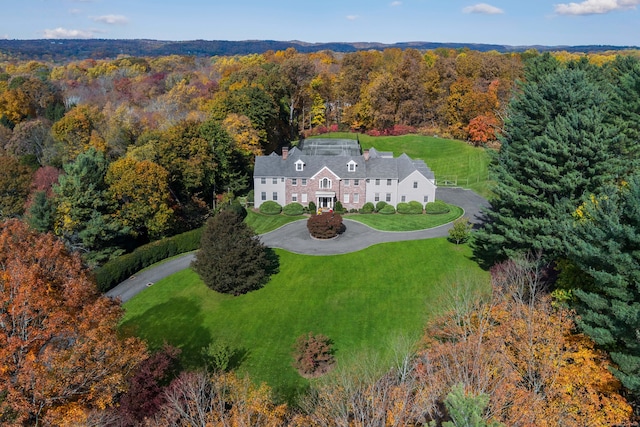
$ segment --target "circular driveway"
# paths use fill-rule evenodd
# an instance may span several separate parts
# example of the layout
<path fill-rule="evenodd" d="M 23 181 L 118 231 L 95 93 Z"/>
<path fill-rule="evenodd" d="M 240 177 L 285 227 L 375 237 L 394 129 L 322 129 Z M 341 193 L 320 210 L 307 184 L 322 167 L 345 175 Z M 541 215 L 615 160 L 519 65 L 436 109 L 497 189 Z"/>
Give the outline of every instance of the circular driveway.
<path fill-rule="evenodd" d="M 341 254 L 358 251 L 376 244 L 382 243 L 411 240 L 419 240 L 437 237 L 446 237 L 452 225 L 451 223 L 425 230 L 402 232 L 390 232 L 376 230 L 356 221 L 345 219 L 344 223 L 346 227 L 346 232 L 332 240 L 318 240 L 311 238 L 307 229 L 305 220 L 296 221 L 260 236 L 260 241 L 268 247 L 284 249 L 294 253 L 312 255 L 330 255 Z M 481 208 L 489 206 L 488 202 L 473 191 L 457 188 L 438 188 L 436 198 L 445 202 L 462 208 L 465 214 L 475 226 L 482 222 Z"/>
<path fill-rule="evenodd" d="M 406 232 L 388 232 L 376 230 L 356 221 L 345 219 L 344 223 L 346 227 L 346 232 L 333 240 L 317 240 L 311 238 L 307 229 L 305 220 L 295 221 L 277 229 L 259 236 L 260 241 L 268 247 L 283 249 L 294 253 L 312 255 L 334 255 L 358 251 L 379 243 L 414 240 L 448 236 L 448 230 L 452 227 L 451 223 L 430 229 Z M 106 293 L 108 297 L 119 298 L 125 302 L 157 281 L 174 273 L 189 267 L 191 262 L 194 258 L 194 253 L 189 253 L 144 270 L 131 277 Z M 482 216 L 481 209 L 489 206 L 488 201 L 472 191 L 458 188 L 437 188 L 436 198 L 450 204 L 461 207 L 464 211 L 464 215 L 476 226 L 482 223 Z"/>

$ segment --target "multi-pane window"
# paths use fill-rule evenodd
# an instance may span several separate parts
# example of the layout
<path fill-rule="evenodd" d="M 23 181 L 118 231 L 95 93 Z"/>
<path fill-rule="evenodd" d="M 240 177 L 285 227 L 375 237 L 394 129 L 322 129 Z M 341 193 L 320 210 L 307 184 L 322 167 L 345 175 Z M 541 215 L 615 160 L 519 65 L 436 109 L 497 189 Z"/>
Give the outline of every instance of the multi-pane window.
<path fill-rule="evenodd" d="M 354 186 L 358 186 L 359 185 L 359 181 L 361 180 L 358 179 L 354 179 Z"/>
<path fill-rule="evenodd" d="M 261 179 L 261 184 L 266 184 L 266 179 L 267 178 L 263 177 Z"/>
<path fill-rule="evenodd" d="M 374 199 L 377 203 L 380 199 L 380 197 L 379 193 L 375 193 L 374 198 Z"/>
<path fill-rule="evenodd" d="M 416 189 L 418 188 L 418 183 L 419 182 L 415 181 L 413 183 L 413 188 Z"/>
<path fill-rule="evenodd" d="M 356 204 L 354 203 L 359 203 L 359 195 L 360 194 L 357 193 L 353 194 L 353 203 Z"/>
<path fill-rule="evenodd" d="M 320 188 L 323 189 L 330 189 L 331 187 L 331 180 L 325 177 L 320 180 Z"/>
<path fill-rule="evenodd" d="M 375 185 L 378 185 L 376 186 L 380 185 L 380 179 L 375 179 Z"/>
<path fill-rule="evenodd" d="M 392 184 L 392 179 L 387 179 L 387 186 L 391 186 Z"/>
<path fill-rule="evenodd" d="M 273 192 L 273 198 L 271 198 L 275 201 L 279 200 L 278 199 L 278 194 L 277 192 Z"/>
<path fill-rule="evenodd" d="M 307 201 L 307 193 L 303 193 L 301 196 L 301 202 L 303 203 L 307 203 L 308 199 Z"/>
<path fill-rule="evenodd" d="M 266 201 L 266 192 L 261 192 L 261 199 L 262 201 Z"/>
<path fill-rule="evenodd" d="M 298 200 L 298 195 L 294 193 L 293 193 L 291 197 L 292 202 L 297 202 Z"/>
<path fill-rule="evenodd" d="M 406 197 L 407 196 L 403 195 L 401 197 L 401 202 L 406 202 Z"/>
<path fill-rule="evenodd" d="M 292 185 L 296 186 L 297 184 L 297 178 L 292 178 L 291 183 Z"/>
<path fill-rule="evenodd" d="M 272 180 L 272 184 L 277 184 L 278 182 L 278 178 L 273 178 Z"/>
<path fill-rule="evenodd" d="M 350 186 L 350 180 L 348 179 L 344 179 L 344 181 L 343 181 L 345 186 Z"/>
<path fill-rule="evenodd" d="M 348 193 L 343 195 L 343 203 L 349 203 L 350 199 L 350 198 Z"/>
<path fill-rule="evenodd" d="M 424 197 L 424 203 L 428 203 L 429 201 L 429 197 L 430 196 L 426 195 Z"/>
<path fill-rule="evenodd" d="M 301 180 L 301 184 L 302 186 L 306 186 L 307 184 L 307 180 L 306 178 L 302 178 Z"/>
<path fill-rule="evenodd" d="M 386 193 L 386 202 L 391 202 L 391 193 Z"/>

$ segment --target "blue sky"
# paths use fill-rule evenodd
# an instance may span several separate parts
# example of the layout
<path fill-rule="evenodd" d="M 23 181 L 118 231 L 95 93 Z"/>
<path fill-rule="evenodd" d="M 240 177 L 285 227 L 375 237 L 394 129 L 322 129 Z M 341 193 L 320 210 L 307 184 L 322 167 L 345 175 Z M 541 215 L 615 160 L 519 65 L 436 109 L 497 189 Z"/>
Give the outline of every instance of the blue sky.
<path fill-rule="evenodd" d="M 246 40 L 257 39 L 280 40 L 299 40 L 307 42 L 379 42 L 388 43 L 412 41 L 479 43 L 513 45 L 567 45 L 600 44 L 640 46 L 640 0 L 497 0 L 478 1 L 467 0 L 330 0 L 309 2 L 297 0 L 91 0 L 3 0 L 5 4 L 0 22 L 0 38 L 16 39 L 63 38 L 98 38 L 121 39 L 141 38 L 165 40 Z"/>

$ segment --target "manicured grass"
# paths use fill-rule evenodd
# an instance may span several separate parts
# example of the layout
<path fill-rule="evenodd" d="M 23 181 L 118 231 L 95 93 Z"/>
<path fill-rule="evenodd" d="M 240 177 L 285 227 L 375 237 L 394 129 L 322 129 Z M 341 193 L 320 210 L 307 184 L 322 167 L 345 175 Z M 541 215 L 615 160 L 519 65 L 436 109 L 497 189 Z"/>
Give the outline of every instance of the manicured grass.
<path fill-rule="evenodd" d="M 410 231 L 421 230 L 436 227 L 450 222 L 458 218 L 463 215 L 463 209 L 456 206 L 450 205 L 451 211 L 446 214 L 436 215 L 418 214 L 414 215 L 400 214 L 387 215 L 379 214 L 356 214 L 344 215 L 344 218 L 360 222 L 378 230 L 385 231 Z"/>
<path fill-rule="evenodd" d="M 265 215 L 252 209 L 247 209 L 248 214 L 244 221 L 253 228 L 256 234 L 262 234 L 276 229 L 288 223 L 298 220 L 306 218 L 304 215 L 294 216 L 289 216 L 281 214 L 279 215 Z"/>
<path fill-rule="evenodd" d="M 491 187 L 492 183 L 489 179 L 488 168 L 490 161 L 489 154 L 486 149 L 472 146 L 463 141 L 417 135 L 410 135 L 387 137 L 373 137 L 361 134 L 343 132 L 339 133 L 332 133 L 319 136 L 325 138 L 335 138 L 356 139 L 357 136 L 363 149 L 374 147 L 379 151 L 392 151 L 396 157 L 404 152 L 411 157 L 424 160 L 433 171 L 437 180 L 450 179 L 456 178 L 458 186 L 471 189 L 484 197 L 488 197 L 491 193 Z"/>
<path fill-rule="evenodd" d="M 362 354 L 372 355 L 384 363 L 391 363 L 393 343 L 403 336 L 415 339 L 420 336 L 427 319 L 441 308 L 448 289 L 454 285 L 458 272 L 475 277 L 479 287 L 488 287 L 488 276 L 472 261 L 469 247 L 456 246 L 443 239 L 380 244 L 356 253 L 326 257 L 297 255 L 277 249 L 281 269 L 263 289 L 236 297 L 219 294 L 208 289 L 192 270 L 185 270 L 156 283 L 125 304 L 126 314 L 122 323 L 122 332 L 137 335 L 147 340 L 152 348 L 159 348 L 165 341 L 181 348 L 185 365 L 191 368 L 200 364 L 199 350 L 213 340 L 223 340 L 240 353 L 234 365 L 242 372 L 248 372 L 254 380 L 267 382 L 280 398 L 289 400 L 308 386 L 308 381 L 299 376 L 291 365 L 291 350 L 296 337 L 310 331 L 327 335 L 334 340 L 338 365 L 345 366 Z"/>

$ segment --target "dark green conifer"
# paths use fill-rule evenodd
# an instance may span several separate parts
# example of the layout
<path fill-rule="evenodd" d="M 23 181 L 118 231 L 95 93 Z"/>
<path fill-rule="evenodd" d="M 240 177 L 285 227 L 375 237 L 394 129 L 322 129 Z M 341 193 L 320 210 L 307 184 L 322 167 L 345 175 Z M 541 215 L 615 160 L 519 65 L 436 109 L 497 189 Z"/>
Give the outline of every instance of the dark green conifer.
<path fill-rule="evenodd" d="M 216 215 L 210 218 L 207 222 L 201 238 L 201 247 L 192 265 L 194 269 L 208 287 L 218 292 L 239 295 L 262 287 L 268 280 L 275 267 L 266 247 L 259 240 L 252 229 L 247 225 L 237 213 L 230 209 L 223 209 Z"/>
<path fill-rule="evenodd" d="M 494 189 L 496 197 L 491 201 L 492 209 L 487 212 L 487 225 L 479 232 L 475 242 L 476 255 L 486 260 L 502 259 L 520 252 L 541 251 L 551 258 L 557 256 L 561 243 L 558 226 L 581 202 L 583 197 L 616 178 L 616 162 L 619 157 L 617 129 L 611 123 L 608 89 L 604 84 L 596 84 L 589 77 L 590 73 L 580 68 L 558 68 L 551 74 L 538 77 L 538 81 L 524 83 L 510 105 L 501 148 L 492 165 L 493 176 L 497 183 Z"/>

